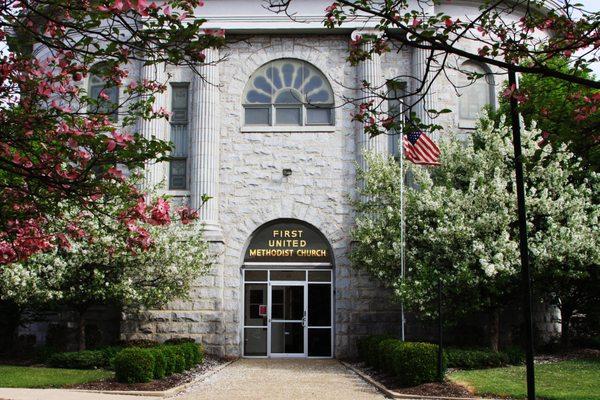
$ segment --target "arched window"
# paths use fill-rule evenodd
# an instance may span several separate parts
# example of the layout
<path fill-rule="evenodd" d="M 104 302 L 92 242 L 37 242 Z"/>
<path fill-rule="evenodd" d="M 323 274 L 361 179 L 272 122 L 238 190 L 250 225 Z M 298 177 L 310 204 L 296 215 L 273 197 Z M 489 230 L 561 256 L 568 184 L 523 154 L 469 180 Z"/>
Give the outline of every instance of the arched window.
<path fill-rule="evenodd" d="M 282 125 L 293 126 L 316 125 L 333 125 L 333 110 L 334 100 L 332 88 L 324 74 L 308 63 L 300 60 L 292 59 L 281 59 L 267 63 L 254 72 L 246 86 L 243 96 L 243 103 L 245 111 L 245 125 Z"/>
<path fill-rule="evenodd" d="M 460 86 L 459 109 L 460 127 L 473 128 L 483 108 L 487 105 L 493 105 L 494 101 L 494 81 L 493 76 L 487 68 L 480 64 L 470 61 L 463 63 L 460 69 L 461 79 L 459 85 Z"/>
<path fill-rule="evenodd" d="M 99 75 L 101 69 L 105 67 L 103 64 L 96 64 L 91 68 L 89 80 L 89 97 L 98 101 L 98 105 L 90 111 L 101 114 L 107 114 L 111 120 L 115 121 L 118 119 L 119 91 L 119 87 L 108 82 Z M 104 96 L 100 96 L 102 92 Z"/>

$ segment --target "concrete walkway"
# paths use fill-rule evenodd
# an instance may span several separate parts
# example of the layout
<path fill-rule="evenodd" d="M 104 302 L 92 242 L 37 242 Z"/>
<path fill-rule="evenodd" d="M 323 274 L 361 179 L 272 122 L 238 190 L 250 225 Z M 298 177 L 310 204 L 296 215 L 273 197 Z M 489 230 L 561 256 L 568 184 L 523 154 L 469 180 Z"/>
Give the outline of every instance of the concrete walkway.
<path fill-rule="evenodd" d="M 81 392 L 71 390 L 57 389 L 36 389 L 4 388 L 0 388 L 0 400 L 156 400 L 160 399 L 159 397 L 137 396 L 122 395 Z"/>
<path fill-rule="evenodd" d="M 273 400 L 313 400 L 381 400 L 385 398 L 382 394 L 336 360 L 276 359 L 240 359 L 201 382 L 175 397 L 176 400 L 260 400 L 264 399 Z"/>
<path fill-rule="evenodd" d="M 336 360 L 278 359 L 240 359 L 211 375 L 172 398 L 172 400 L 310 400 L 381 400 L 385 398 L 382 394 Z M 161 397 L 137 396 L 93 393 L 59 389 L 22 389 L 0 388 L 0 400 L 157 400 Z"/>

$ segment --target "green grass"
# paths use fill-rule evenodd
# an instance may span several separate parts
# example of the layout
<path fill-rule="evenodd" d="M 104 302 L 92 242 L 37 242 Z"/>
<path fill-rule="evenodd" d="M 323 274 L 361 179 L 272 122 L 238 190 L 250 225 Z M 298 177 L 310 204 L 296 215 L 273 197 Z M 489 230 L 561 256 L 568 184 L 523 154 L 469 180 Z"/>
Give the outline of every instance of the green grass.
<path fill-rule="evenodd" d="M 555 400 L 600 400 L 600 360 L 573 360 L 547 364 L 535 365 L 536 389 L 536 394 L 539 398 Z M 488 395 L 504 397 L 521 398 L 526 398 L 525 371 L 525 366 L 514 366 L 516 367 L 497 368 L 480 370 L 458 371 L 449 374 L 449 379 L 472 388 L 479 395 Z"/>
<path fill-rule="evenodd" d="M 61 387 L 67 385 L 78 384 L 97 380 L 114 376 L 113 372 L 104 370 L 78 370 L 70 369 L 48 368 L 24 367 L 18 366 L 0 365 L 0 387 L 25 388 Z"/>

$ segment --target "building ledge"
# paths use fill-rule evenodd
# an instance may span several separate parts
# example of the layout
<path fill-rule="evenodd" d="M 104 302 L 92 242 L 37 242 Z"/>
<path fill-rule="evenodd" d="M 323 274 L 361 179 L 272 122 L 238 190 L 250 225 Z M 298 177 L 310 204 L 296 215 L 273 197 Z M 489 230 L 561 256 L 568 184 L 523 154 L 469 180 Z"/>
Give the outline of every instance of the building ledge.
<path fill-rule="evenodd" d="M 300 133 L 305 132 L 335 132 L 337 126 L 331 125 L 321 125 L 299 126 L 287 126 L 280 125 L 276 126 L 244 126 L 239 130 L 243 133 L 277 133 L 296 132 Z"/>

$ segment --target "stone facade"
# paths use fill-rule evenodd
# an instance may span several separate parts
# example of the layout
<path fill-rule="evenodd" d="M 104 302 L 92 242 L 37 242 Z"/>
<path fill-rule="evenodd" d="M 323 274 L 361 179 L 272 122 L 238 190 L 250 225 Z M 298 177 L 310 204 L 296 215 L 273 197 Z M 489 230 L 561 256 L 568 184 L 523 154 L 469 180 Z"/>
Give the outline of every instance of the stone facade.
<path fill-rule="evenodd" d="M 188 70 L 167 66 L 172 82 L 191 82 L 191 191 L 169 192 L 197 206 L 200 194 L 207 193 L 214 197 L 202 218 L 207 222 L 207 236 L 217 259 L 213 271 L 198 281 L 190 294 L 191 301 L 173 301 L 164 310 L 152 310 L 133 316 L 124 316 L 121 332 L 123 338 L 152 338 L 162 340 L 173 337 L 193 337 L 202 342 L 211 353 L 239 357 L 242 352 L 242 266 L 245 249 L 254 231 L 267 222 L 281 218 L 292 218 L 312 224 L 324 234 L 334 251 L 334 356 L 343 357 L 354 354 L 356 339 L 362 335 L 401 331 L 401 315 L 399 305 L 389 302 L 390 293 L 363 273 L 351 267 L 348 258 L 354 215 L 350 200 L 355 196 L 355 169 L 365 147 L 386 153 L 388 147 L 387 138 L 367 139 L 360 125 L 352 121 L 353 105 L 344 102 L 344 98 L 354 98 L 361 94 L 359 87 L 364 79 L 376 86 L 384 85 L 386 78 L 412 74 L 418 78 L 423 74 L 424 51 L 405 48 L 352 66 L 346 61 L 350 37 L 366 32 L 363 25 L 354 30 L 340 30 L 335 35 L 312 22 L 299 27 L 294 22 L 263 15 L 269 11 L 256 9 L 254 2 L 212 2 L 207 7 L 209 25 L 226 28 L 228 43 L 219 53 L 211 51 L 208 58 L 219 63 L 214 67 L 202 67 L 208 82 L 202 82 Z M 333 126 L 311 127 L 243 126 L 243 96 L 245 85 L 253 73 L 267 62 L 282 58 L 293 58 L 308 62 L 324 73 L 332 86 L 335 97 L 335 122 Z M 429 121 L 424 109 L 458 108 L 458 97 L 453 84 L 459 72 L 449 70 L 446 76 L 436 81 L 415 111 L 423 120 Z M 444 126 L 446 132 L 460 131 L 458 117 L 454 113 L 442 115 L 436 122 Z M 165 180 L 167 168 L 163 165 L 151 167 L 154 184 Z M 311 1 L 306 4 L 322 12 L 321 2 Z M 228 30 L 229 11 L 235 15 Z M 290 169 L 293 174 L 284 177 L 282 169 Z M 417 81 L 407 82 L 408 87 L 416 87 Z M 497 94 L 501 85 L 496 85 L 493 90 Z M 224 8 L 225 3 L 239 7 Z M 462 60 L 451 60 L 457 65 Z"/>
<path fill-rule="evenodd" d="M 223 240 L 211 243 L 219 258 L 211 274 L 203 278 L 194 289 L 189 302 L 174 301 L 164 310 L 152 310 L 137 316 L 127 316 L 122 327 L 122 335 L 128 338 L 151 337 L 161 340 L 178 336 L 192 336 L 203 342 L 211 352 L 222 355 L 238 356 L 241 350 L 241 297 L 242 291 L 241 268 L 244 251 L 253 231 L 266 222 L 280 218 L 292 218 L 308 222 L 321 230 L 331 244 L 335 259 L 335 355 L 345 355 L 351 352 L 354 337 L 379 331 L 400 330 L 399 307 L 388 302 L 389 294 L 362 273 L 351 268 L 348 258 L 349 236 L 353 223 L 353 212 L 350 202 L 354 195 L 357 125 L 350 120 L 354 107 L 341 101 L 341 97 L 353 97 L 358 69 L 345 62 L 348 49 L 348 37 L 344 35 L 318 36 L 265 36 L 254 36 L 251 42 L 237 40 L 234 36 L 224 51 L 226 60 L 219 64 L 222 78 L 220 85 L 220 163 L 219 168 L 220 198 L 220 225 Z M 271 129 L 242 127 L 242 93 L 251 74 L 264 63 L 280 58 L 295 58 L 307 61 L 326 73 L 336 94 L 335 127 L 325 126 L 322 131 L 305 131 L 301 128 L 284 132 Z M 284 168 L 292 169 L 292 175 L 288 177 L 281 175 Z M 180 73 L 182 79 L 191 78 L 186 73 Z"/>

